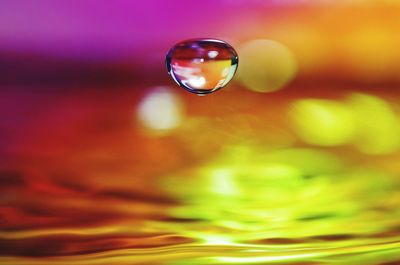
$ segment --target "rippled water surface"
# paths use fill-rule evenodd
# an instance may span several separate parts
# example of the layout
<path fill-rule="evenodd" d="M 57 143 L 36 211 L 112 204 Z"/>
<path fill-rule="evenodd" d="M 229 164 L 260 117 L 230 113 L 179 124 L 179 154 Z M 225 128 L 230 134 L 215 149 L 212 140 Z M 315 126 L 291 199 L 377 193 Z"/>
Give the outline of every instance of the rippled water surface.
<path fill-rule="evenodd" d="M 256 94 L 236 89 L 206 97 L 199 97 L 169 88 L 143 88 L 141 94 L 127 87 L 107 90 L 87 88 L 83 90 L 35 90 L 15 89 L 2 92 L 5 103 L 0 106 L 3 124 L 1 129 L 0 216 L 0 264 L 36 265 L 80 264 L 303 264 L 400 264 L 400 173 L 398 145 L 399 135 L 386 134 L 398 118 L 398 104 L 392 92 L 368 93 L 363 94 L 340 90 L 329 95 L 323 95 L 311 89 L 301 96 L 289 93 L 271 94 Z M 327 133 L 321 122 L 327 118 L 332 104 L 347 104 L 346 110 L 353 111 L 351 124 L 359 124 L 359 128 L 349 132 L 340 127 L 340 121 L 347 121 L 343 113 L 328 124 L 339 124 Z M 322 119 L 317 115 L 305 115 L 316 106 L 325 113 Z M 378 126 L 362 127 L 360 115 Z M 312 131 L 314 143 L 307 141 L 310 122 L 316 126 Z M 292 110 L 304 105 L 305 118 Z M 322 100 L 310 102 L 303 100 L 308 97 Z M 372 111 L 368 114 L 362 112 L 363 106 Z M 161 114 L 157 112 L 157 106 L 163 106 Z M 161 115 L 161 120 L 150 120 Z"/>

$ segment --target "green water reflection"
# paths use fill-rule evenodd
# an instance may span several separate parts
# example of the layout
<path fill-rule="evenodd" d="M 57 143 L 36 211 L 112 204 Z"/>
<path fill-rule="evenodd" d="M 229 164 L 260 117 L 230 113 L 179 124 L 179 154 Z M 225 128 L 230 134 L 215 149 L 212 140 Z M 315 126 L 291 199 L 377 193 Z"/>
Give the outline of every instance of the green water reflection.
<path fill-rule="evenodd" d="M 181 172 L 166 178 L 162 185 L 173 196 L 182 203 L 170 210 L 171 221 L 154 224 L 165 230 L 195 239 L 195 245 L 203 247 L 207 251 L 192 258 L 179 259 L 174 264 L 210 264 L 290 262 L 306 261 L 320 263 L 335 262 L 339 264 L 372 264 L 377 260 L 390 260 L 400 255 L 400 228 L 398 224 L 400 213 L 397 207 L 400 197 L 398 179 L 368 165 L 363 165 L 341 160 L 339 155 L 325 151 L 310 149 L 296 149 L 270 150 L 258 147 L 237 145 L 227 148 L 216 158 L 207 164 Z"/>

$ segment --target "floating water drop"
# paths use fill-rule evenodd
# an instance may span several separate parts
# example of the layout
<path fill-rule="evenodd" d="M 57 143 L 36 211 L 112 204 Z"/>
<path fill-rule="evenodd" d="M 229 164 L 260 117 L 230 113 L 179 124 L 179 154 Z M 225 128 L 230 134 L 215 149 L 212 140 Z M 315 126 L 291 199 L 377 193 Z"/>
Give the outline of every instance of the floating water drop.
<path fill-rule="evenodd" d="M 193 39 L 180 42 L 170 49 L 166 57 L 166 63 L 168 71 L 176 82 L 182 87 L 193 93 L 200 94 L 206 94 L 211 93 L 225 86 L 231 80 L 235 73 L 238 65 L 238 56 L 235 50 L 227 43 L 221 40 L 211 39 Z"/>

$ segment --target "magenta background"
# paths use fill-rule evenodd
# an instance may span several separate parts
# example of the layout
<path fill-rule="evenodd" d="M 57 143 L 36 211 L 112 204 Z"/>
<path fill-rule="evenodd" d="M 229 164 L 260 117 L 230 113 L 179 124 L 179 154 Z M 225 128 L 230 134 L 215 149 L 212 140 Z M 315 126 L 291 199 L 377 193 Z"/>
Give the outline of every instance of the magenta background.
<path fill-rule="evenodd" d="M 0 5 L 0 52 L 24 52 L 91 59 L 112 59 L 139 54 L 150 49 L 154 53 L 163 52 L 173 43 L 182 39 L 202 36 L 207 37 L 222 37 L 226 39 L 235 38 L 238 34 L 238 30 L 255 18 L 257 8 L 269 8 L 273 5 L 273 1 L 266 1 L 263 5 L 256 1 L 224 1 L 220 0 L 186 1 L 159 1 L 155 0 L 145 1 L 123 0 L 108 1 L 82 0 L 61 0 L 57 1 L 45 0 L 1 0 Z M 262 18 L 269 15 L 265 11 L 259 14 Z"/>

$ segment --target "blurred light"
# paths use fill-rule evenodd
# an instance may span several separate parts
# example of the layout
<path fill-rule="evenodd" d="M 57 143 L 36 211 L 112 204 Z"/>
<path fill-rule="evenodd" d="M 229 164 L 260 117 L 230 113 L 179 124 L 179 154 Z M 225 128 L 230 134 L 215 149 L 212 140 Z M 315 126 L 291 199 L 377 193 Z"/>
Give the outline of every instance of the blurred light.
<path fill-rule="evenodd" d="M 333 174 L 341 170 L 342 166 L 339 159 L 333 155 L 323 151 L 315 149 L 295 148 L 289 149 L 283 149 L 273 152 L 267 156 L 270 163 L 274 163 L 285 164 L 290 167 L 295 168 L 301 169 L 304 175 L 329 174 Z M 319 163 L 315 163 L 316 160 Z"/>
<path fill-rule="evenodd" d="M 137 114 L 138 119 L 142 126 L 143 126 L 147 129 L 153 130 L 159 132 L 166 132 L 173 129 L 177 128 L 181 124 L 183 116 L 183 103 L 180 98 L 167 87 L 157 87 L 144 98 L 138 107 Z"/>
<path fill-rule="evenodd" d="M 227 235 L 211 234 L 204 234 L 200 235 L 201 239 L 204 241 L 204 244 L 211 245 L 234 245 L 234 242 L 233 242 L 231 237 Z"/>
<path fill-rule="evenodd" d="M 174 64 L 172 66 L 173 72 L 172 76 L 177 83 L 181 83 L 187 87 L 192 87 L 196 89 L 202 90 L 208 90 L 217 88 L 225 86 L 232 78 L 236 70 L 237 64 L 231 66 L 231 60 L 217 60 L 206 62 L 204 62 L 204 59 L 196 59 L 192 61 L 184 60 L 173 60 Z"/>
<path fill-rule="evenodd" d="M 239 77 L 244 86 L 245 86 L 250 90 L 258 92 L 269 92 L 281 89 L 284 86 L 295 77 L 297 70 L 297 63 L 291 51 L 281 44 L 275 41 L 267 40 L 255 40 L 247 43 L 240 49 L 240 65 L 238 72 Z"/>
<path fill-rule="evenodd" d="M 211 179 L 212 183 L 211 188 L 216 194 L 221 194 L 226 196 L 238 194 L 238 189 L 233 178 L 234 172 L 228 168 L 225 169 L 217 169 L 213 171 L 211 175 Z"/>
<path fill-rule="evenodd" d="M 214 58 L 220 53 L 217 51 L 211 50 L 213 51 L 209 51 L 208 53 L 208 57 L 210 58 Z"/>
<path fill-rule="evenodd" d="M 215 258 L 217 262 L 222 263 L 232 264 L 235 263 L 241 264 L 258 263 L 273 262 L 277 262 L 281 261 L 282 262 L 295 259 L 296 260 L 298 260 L 302 258 L 313 257 L 317 257 L 322 255 L 317 252 L 315 253 L 304 253 L 288 255 L 275 255 L 277 256 L 271 255 L 258 256 L 244 257 L 219 257 Z"/>
<path fill-rule="evenodd" d="M 382 154 L 391 153 L 397 150 L 400 146 L 400 127 L 399 120 L 387 102 L 375 96 L 358 93 L 354 93 L 349 96 L 348 102 L 354 113 L 355 120 L 357 127 L 357 136 L 354 140 L 355 144 L 362 152 L 370 154 Z"/>
<path fill-rule="evenodd" d="M 197 88 L 202 88 L 206 83 L 206 81 L 204 77 L 194 77 L 188 80 L 190 81 L 187 82 L 189 86 L 191 86 Z"/>
<path fill-rule="evenodd" d="M 345 104 L 330 100 L 306 99 L 296 101 L 290 110 L 290 116 L 296 132 L 300 138 L 307 143 L 325 146 L 333 146 L 343 144 L 349 142 L 353 137 L 355 130 L 353 117 L 350 109 Z"/>
<path fill-rule="evenodd" d="M 293 104 L 289 114 L 296 133 L 306 143 L 324 146 L 332 146 L 339 145 L 351 142 L 364 153 L 371 154 L 386 154 L 396 152 L 400 147 L 400 124 L 398 118 L 387 102 L 375 96 L 358 93 L 354 93 L 350 95 L 345 103 L 332 100 L 308 99 L 298 100 Z"/>
<path fill-rule="evenodd" d="M 383 195 L 393 183 L 388 180 L 386 174 L 369 170 L 360 170 L 347 165 L 343 168 L 340 158 L 328 152 L 312 149 L 283 149 L 274 151 L 253 146 L 234 146 L 220 153 L 216 158 L 198 167 L 187 169 L 180 173 L 176 172 L 163 180 L 163 188 L 182 203 L 169 210 L 170 215 L 179 218 L 199 219 L 199 223 L 173 223 L 170 228 L 180 234 L 197 239 L 204 244 L 232 245 L 237 244 L 249 244 L 260 239 L 273 238 L 305 238 L 327 234 L 361 233 L 372 233 L 380 230 L 385 224 L 381 222 L 376 223 L 376 215 L 367 214 L 360 217 L 360 212 L 367 207 L 388 203 Z M 385 220 L 393 221 L 394 213 Z"/>

